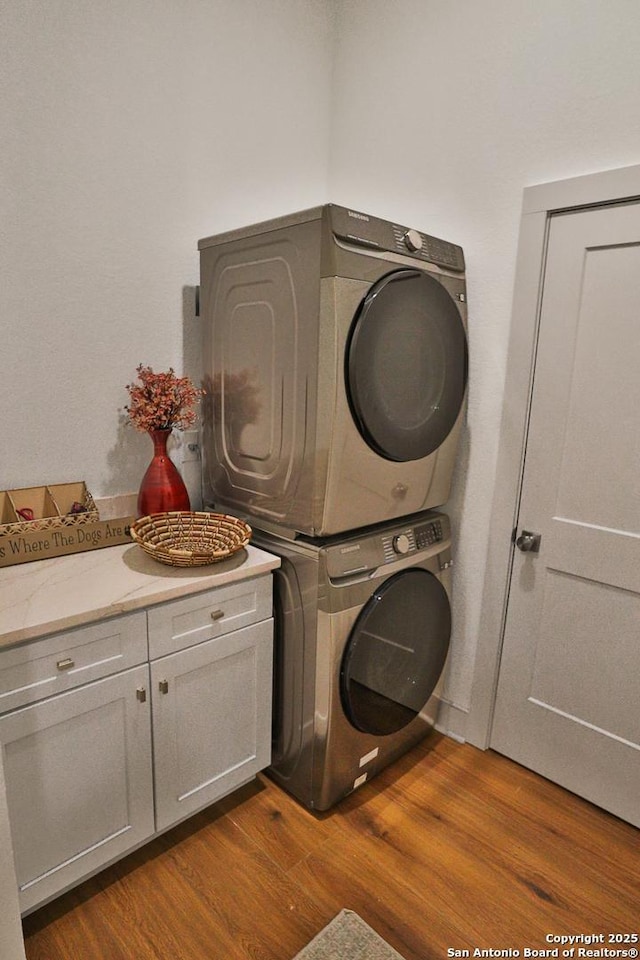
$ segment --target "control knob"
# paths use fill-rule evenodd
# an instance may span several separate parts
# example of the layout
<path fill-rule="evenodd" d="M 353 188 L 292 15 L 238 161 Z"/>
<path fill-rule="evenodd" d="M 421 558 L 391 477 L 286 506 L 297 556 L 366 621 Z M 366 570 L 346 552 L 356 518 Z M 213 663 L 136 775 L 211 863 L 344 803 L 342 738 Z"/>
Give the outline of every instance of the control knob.
<path fill-rule="evenodd" d="M 423 245 L 423 240 L 421 235 L 416 229 L 410 229 L 404 234 L 403 240 L 409 251 L 414 252 L 420 251 Z"/>
<path fill-rule="evenodd" d="M 405 534 L 399 534 L 401 535 L 393 536 L 392 545 L 395 552 L 402 555 L 407 554 L 410 548 L 410 542 L 409 537 Z"/>

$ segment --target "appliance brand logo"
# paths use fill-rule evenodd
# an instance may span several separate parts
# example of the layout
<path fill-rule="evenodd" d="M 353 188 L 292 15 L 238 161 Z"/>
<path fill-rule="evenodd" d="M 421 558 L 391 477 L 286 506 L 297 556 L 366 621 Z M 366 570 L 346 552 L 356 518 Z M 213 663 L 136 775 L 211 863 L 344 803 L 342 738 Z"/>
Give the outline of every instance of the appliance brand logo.
<path fill-rule="evenodd" d="M 348 216 L 355 219 L 363 221 L 369 222 L 370 218 L 368 216 L 354 211 L 348 210 Z"/>
<path fill-rule="evenodd" d="M 355 545 L 348 546 L 340 548 L 340 553 L 344 555 L 345 554 L 356 552 L 360 550 L 360 543 Z"/>

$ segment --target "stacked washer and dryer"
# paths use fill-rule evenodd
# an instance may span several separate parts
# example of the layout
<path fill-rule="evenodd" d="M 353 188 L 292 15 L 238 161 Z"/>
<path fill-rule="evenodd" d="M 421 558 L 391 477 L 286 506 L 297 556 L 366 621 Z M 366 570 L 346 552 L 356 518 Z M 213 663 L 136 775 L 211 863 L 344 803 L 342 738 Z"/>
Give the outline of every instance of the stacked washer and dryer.
<path fill-rule="evenodd" d="M 462 248 L 421 232 L 336 205 L 326 205 L 200 241 L 205 383 L 203 465 L 205 504 L 247 519 L 254 529 L 254 543 L 282 558 L 275 576 L 275 646 L 272 777 L 308 807 L 324 811 L 419 741 L 435 724 L 450 637 L 451 539 L 449 517 L 433 510 L 447 502 L 463 413 L 467 381 L 466 294 Z"/>

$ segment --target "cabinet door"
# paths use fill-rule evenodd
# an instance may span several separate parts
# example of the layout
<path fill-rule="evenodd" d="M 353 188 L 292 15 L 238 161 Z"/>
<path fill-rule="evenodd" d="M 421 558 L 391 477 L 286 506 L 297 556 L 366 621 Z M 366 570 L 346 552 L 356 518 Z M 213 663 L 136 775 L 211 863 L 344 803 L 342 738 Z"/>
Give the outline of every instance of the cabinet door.
<path fill-rule="evenodd" d="M 0 717 L 0 742 L 2 746 L 9 813 L 22 911 L 26 911 L 67 888 L 154 834 L 149 700 L 140 701 L 136 688 L 148 689 L 148 666 L 141 666 Z"/>
<path fill-rule="evenodd" d="M 271 734 L 272 656 L 273 620 L 267 620 L 160 659 L 151 664 L 151 682 L 153 694 L 153 714 L 157 829 L 162 830 L 204 806 L 213 802 L 250 779 L 270 762 Z"/>

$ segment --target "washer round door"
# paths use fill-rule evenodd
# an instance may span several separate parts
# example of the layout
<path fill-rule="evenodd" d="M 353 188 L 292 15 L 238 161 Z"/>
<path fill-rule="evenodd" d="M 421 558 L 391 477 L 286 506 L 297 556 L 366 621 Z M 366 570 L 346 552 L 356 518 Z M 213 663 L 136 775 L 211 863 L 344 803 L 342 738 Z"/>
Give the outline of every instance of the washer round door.
<path fill-rule="evenodd" d="M 466 390 L 468 356 L 466 336 L 461 316 L 452 297 L 440 283 L 427 273 L 416 270 L 399 270 L 388 274 L 372 286 L 355 315 L 349 334 L 345 358 L 346 391 L 352 415 L 360 433 L 369 446 L 386 459 L 399 462 L 421 459 L 434 452 L 448 436 L 458 417 Z"/>
<path fill-rule="evenodd" d="M 376 735 L 387 735 L 397 732 L 411 722 L 428 702 L 442 674 L 449 647 L 451 631 L 451 609 L 446 591 L 436 576 L 421 568 L 409 568 L 390 577 L 375 592 L 362 609 L 349 636 L 342 659 L 340 682 L 342 705 L 348 720 L 360 731 Z"/>

